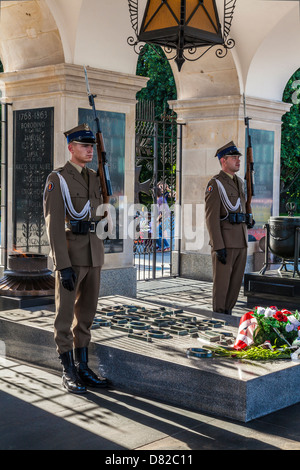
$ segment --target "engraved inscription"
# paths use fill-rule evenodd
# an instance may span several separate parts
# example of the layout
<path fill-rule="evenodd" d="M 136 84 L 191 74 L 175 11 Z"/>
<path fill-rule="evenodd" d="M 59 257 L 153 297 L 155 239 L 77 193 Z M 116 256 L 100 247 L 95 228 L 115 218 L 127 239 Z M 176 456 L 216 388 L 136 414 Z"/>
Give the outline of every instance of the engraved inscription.
<path fill-rule="evenodd" d="M 41 108 L 37 109 L 14 111 L 14 218 L 14 248 L 20 251 L 42 253 L 48 253 L 48 243 L 43 214 L 43 192 L 47 176 L 51 171 L 53 167 L 53 147 L 54 125 L 54 108 Z"/>

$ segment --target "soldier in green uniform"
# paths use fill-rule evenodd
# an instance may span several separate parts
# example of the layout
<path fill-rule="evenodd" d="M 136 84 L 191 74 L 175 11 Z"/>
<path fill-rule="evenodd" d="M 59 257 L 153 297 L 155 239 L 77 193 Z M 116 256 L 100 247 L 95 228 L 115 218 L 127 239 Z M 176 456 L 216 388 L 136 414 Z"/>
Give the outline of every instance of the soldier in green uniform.
<path fill-rule="evenodd" d="M 63 368 L 63 385 L 69 392 L 78 393 L 86 393 L 86 386 L 101 387 L 108 385 L 106 379 L 95 374 L 88 366 L 88 346 L 90 342 L 91 335 L 90 331 L 96 311 L 100 285 L 100 274 L 104 259 L 104 248 L 102 239 L 97 236 L 97 225 L 100 219 L 96 214 L 98 206 L 102 204 L 102 192 L 99 178 L 96 172 L 87 168 L 86 164 L 93 160 L 93 147 L 96 142 L 95 137 L 87 125 L 83 124 L 65 133 L 70 154 L 70 160 L 62 167 L 53 171 L 48 177 L 44 193 L 44 214 L 53 262 L 56 273 L 56 290 L 55 294 L 56 308 L 54 327 L 54 336 L 58 352 Z"/>
<path fill-rule="evenodd" d="M 240 167 L 240 152 L 232 141 L 216 151 L 216 156 L 220 160 L 221 171 L 208 182 L 205 195 L 205 204 L 206 222 L 210 240 L 213 272 L 213 312 L 231 314 L 233 308 L 236 303 L 242 283 L 247 256 L 248 237 L 247 228 L 250 228 L 245 208 L 245 197 L 243 181 L 236 175 Z"/>

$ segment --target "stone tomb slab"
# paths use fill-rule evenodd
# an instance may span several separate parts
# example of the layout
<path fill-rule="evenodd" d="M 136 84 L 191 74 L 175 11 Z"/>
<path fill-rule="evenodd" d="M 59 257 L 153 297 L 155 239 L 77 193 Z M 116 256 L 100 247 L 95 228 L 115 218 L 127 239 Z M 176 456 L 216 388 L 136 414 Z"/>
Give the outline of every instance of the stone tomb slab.
<path fill-rule="evenodd" d="M 198 349 L 208 344 L 213 344 L 217 339 L 229 342 L 235 340 L 237 328 L 209 315 L 201 315 L 151 304 L 151 303 L 119 296 L 101 298 L 92 331 L 92 341 L 90 355 L 90 363 L 92 367 L 99 368 L 100 373 L 109 379 L 112 387 L 197 411 L 246 422 L 294 404 L 300 401 L 300 384 L 299 363 L 286 360 L 267 362 L 242 362 L 234 359 L 190 356 L 187 352 L 194 348 Z M 46 305 L 43 309 L 37 308 L 0 312 L 0 337 L 5 346 L 6 355 L 59 370 L 60 365 L 55 352 L 53 333 L 54 308 Z"/>

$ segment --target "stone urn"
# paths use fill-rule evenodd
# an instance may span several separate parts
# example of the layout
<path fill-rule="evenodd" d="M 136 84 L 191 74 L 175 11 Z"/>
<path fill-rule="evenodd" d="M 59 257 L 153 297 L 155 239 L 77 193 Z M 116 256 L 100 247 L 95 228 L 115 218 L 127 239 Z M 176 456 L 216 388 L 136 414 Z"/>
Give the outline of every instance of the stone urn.
<path fill-rule="evenodd" d="M 296 234 L 296 230 L 298 226 L 300 229 L 300 217 L 284 216 L 275 216 L 270 218 L 268 222 L 269 226 L 269 247 L 272 253 L 281 258 L 286 259 L 294 259 L 295 252 Z M 299 252 L 298 255 L 299 258 Z"/>

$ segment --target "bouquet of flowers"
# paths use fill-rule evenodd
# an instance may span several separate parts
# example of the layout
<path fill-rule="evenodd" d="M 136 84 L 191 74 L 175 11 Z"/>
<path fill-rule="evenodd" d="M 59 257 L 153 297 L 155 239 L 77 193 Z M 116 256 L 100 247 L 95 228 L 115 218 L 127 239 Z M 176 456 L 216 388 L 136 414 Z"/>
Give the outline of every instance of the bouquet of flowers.
<path fill-rule="evenodd" d="M 294 314 L 284 308 L 280 310 L 274 306 L 265 308 L 261 307 L 255 307 L 252 311 L 247 313 L 241 317 L 238 334 L 232 350 L 219 347 L 214 349 L 214 355 L 219 356 L 224 356 L 245 359 L 263 360 L 286 359 L 300 360 L 300 315 L 297 310 Z"/>
<path fill-rule="evenodd" d="M 294 341 L 299 339 L 300 344 L 300 317 L 297 310 L 295 314 L 285 309 L 279 310 L 274 306 L 266 308 L 258 307 L 254 309 L 252 314 L 258 323 L 253 333 L 253 342 L 257 345 L 262 344 L 266 341 L 270 342 L 271 346 L 277 346 L 282 345 L 282 342 L 289 345 L 292 345 Z"/>

